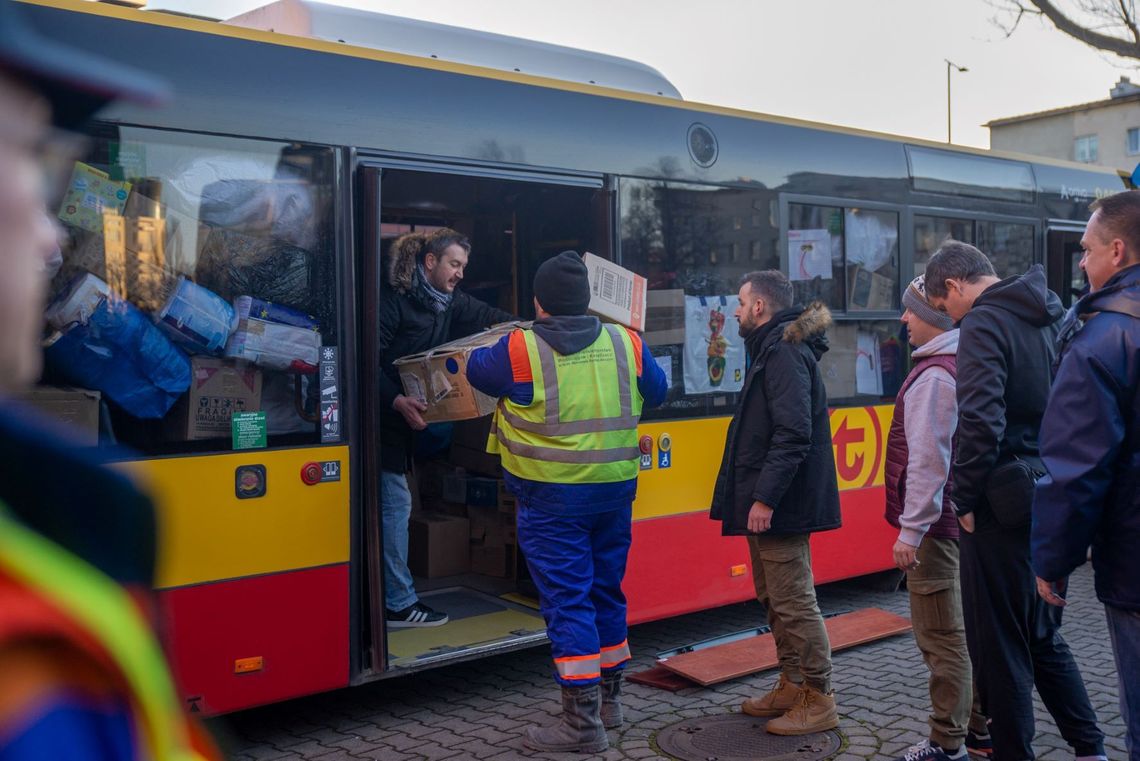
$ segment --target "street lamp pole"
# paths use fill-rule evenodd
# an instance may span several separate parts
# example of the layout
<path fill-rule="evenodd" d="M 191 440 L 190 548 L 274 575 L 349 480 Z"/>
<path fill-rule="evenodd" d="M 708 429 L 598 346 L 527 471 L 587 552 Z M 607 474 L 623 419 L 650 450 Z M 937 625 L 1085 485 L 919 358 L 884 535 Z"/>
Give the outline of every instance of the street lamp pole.
<path fill-rule="evenodd" d="M 951 134 L 951 68 L 955 69 L 961 73 L 967 72 L 969 68 L 955 64 L 948 59 L 944 59 L 947 65 L 946 75 L 947 103 L 947 140 L 948 144 L 952 142 Z"/>

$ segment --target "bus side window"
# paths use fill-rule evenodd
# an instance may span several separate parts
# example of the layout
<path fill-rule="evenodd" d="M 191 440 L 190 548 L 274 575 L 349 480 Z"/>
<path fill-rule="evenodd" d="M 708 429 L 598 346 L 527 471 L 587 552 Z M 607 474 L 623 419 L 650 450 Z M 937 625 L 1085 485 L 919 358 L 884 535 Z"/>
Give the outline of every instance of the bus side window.
<path fill-rule="evenodd" d="M 251 446 L 320 443 L 318 369 L 323 348 L 337 344 L 336 268 L 332 226 L 332 151 L 323 147 L 156 131 L 125 126 L 100 128 L 88 157 L 74 166 L 66 197 L 55 213 L 65 232 L 62 266 L 52 283 L 44 380 L 50 385 L 80 388 L 103 403 L 102 437 L 150 454 L 226 450 L 234 446 L 234 413 L 253 413 Z"/>

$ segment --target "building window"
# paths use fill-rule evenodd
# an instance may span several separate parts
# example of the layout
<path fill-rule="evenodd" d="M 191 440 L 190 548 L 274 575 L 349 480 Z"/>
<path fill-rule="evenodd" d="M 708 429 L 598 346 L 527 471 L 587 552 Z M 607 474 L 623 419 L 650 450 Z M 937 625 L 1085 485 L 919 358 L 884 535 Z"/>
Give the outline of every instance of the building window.
<path fill-rule="evenodd" d="M 1128 155 L 1133 155 L 1140 154 L 1140 128 L 1131 128 L 1127 130 L 1126 137 L 1126 151 Z"/>
<path fill-rule="evenodd" d="M 1085 136 L 1077 137 L 1074 142 L 1074 157 L 1076 161 L 1086 163 L 1096 163 L 1099 157 L 1098 144 L 1098 135 L 1087 135 Z"/>

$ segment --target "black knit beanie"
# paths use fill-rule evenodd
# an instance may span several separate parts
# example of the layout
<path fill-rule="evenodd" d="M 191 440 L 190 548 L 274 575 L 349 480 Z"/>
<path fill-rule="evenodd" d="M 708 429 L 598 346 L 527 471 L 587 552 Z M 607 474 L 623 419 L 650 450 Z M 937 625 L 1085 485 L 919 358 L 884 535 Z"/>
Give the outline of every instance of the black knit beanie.
<path fill-rule="evenodd" d="M 536 271 L 533 287 L 534 295 L 543 309 L 551 315 L 585 315 L 590 301 L 591 295 L 587 269 L 578 253 L 571 251 L 565 251 L 542 263 Z"/>

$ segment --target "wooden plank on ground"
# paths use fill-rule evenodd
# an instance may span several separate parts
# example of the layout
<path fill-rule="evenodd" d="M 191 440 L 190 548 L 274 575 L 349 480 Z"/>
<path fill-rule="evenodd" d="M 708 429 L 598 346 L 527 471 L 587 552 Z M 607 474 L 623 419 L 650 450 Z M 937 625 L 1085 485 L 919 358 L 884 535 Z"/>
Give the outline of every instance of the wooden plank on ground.
<path fill-rule="evenodd" d="M 707 686 L 772 668 L 778 665 L 775 645 L 772 635 L 768 633 L 675 656 L 659 661 L 659 665 L 703 686 Z M 824 619 L 833 652 L 910 631 L 911 626 L 909 619 L 875 608 L 868 608 Z"/>
<path fill-rule="evenodd" d="M 697 687 L 696 683 L 680 675 L 661 666 L 656 666 L 642 671 L 629 673 L 627 677 L 629 681 L 673 692 L 688 688 Z"/>

